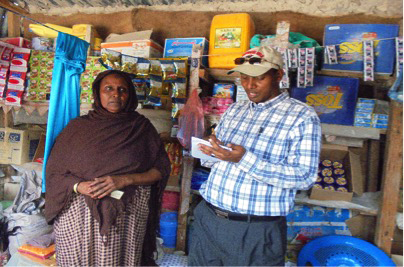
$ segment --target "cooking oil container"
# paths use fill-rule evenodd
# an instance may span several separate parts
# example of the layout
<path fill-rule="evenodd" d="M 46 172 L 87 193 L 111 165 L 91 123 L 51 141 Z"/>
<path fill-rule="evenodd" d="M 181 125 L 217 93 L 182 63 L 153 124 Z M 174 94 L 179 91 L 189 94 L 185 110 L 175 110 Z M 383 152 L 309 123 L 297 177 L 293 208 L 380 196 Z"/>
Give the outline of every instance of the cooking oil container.
<path fill-rule="evenodd" d="M 250 40 L 255 33 L 255 29 L 254 24 L 249 14 L 245 13 L 238 13 L 234 14 L 223 14 L 214 16 L 212 20 L 210 32 L 209 55 L 209 68 L 215 68 L 230 69 L 235 67 L 234 59 L 242 56 L 243 53 L 249 49 Z"/>

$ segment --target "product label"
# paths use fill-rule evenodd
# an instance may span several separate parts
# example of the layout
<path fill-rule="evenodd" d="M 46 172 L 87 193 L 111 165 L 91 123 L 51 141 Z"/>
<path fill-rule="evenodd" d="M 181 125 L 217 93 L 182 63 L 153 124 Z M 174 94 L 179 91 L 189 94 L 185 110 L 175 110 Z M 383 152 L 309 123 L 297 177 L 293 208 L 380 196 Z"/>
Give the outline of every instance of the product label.
<path fill-rule="evenodd" d="M 242 28 L 217 28 L 215 32 L 215 48 L 240 48 L 241 46 L 241 40 Z"/>
<path fill-rule="evenodd" d="M 315 94 L 311 94 L 307 95 L 306 99 L 306 103 L 311 106 L 313 106 L 316 111 L 318 114 L 327 113 L 331 113 L 335 111 L 343 108 L 342 102 L 343 94 L 338 86 L 328 86 L 326 90 Z"/>

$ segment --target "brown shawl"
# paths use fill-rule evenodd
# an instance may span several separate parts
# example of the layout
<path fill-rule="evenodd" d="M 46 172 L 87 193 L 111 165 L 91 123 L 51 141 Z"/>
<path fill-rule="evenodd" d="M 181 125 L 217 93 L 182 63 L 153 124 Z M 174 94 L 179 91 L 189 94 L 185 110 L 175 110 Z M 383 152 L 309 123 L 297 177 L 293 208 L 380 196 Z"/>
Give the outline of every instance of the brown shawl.
<path fill-rule="evenodd" d="M 159 210 L 161 206 L 161 197 L 170 172 L 170 163 L 162 142 L 156 130 L 147 118 L 135 111 L 138 104 L 134 87 L 129 76 L 123 72 L 113 70 L 101 72 L 93 83 L 94 109 L 87 115 L 79 117 L 71 121 L 57 138 L 51 152 L 46 169 L 46 201 L 45 214 L 47 221 L 51 223 L 64 207 L 73 191 L 74 184 L 81 181 L 90 181 L 97 177 L 109 175 L 119 175 L 145 172 L 154 167 L 162 173 L 164 179 L 151 186 L 150 209 L 141 265 L 155 264 L 152 258 L 155 250 L 156 231 L 159 219 Z M 130 195 L 134 192 L 135 186 L 129 186 L 121 190 L 125 192 L 120 200 L 115 199 L 108 196 L 98 200 L 85 196 L 86 202 L 93 216 L 100 224 L 100 234 L 106 235 L 110 226 L 114 224 L 118 214 L 124 210 Z M 99 93 L 101 80 L 109 74 L 118 74 L 125 78 L 130 87 L 129 99 L 123 111 L 119 113 L 111 113 L 102 107 Z"/>

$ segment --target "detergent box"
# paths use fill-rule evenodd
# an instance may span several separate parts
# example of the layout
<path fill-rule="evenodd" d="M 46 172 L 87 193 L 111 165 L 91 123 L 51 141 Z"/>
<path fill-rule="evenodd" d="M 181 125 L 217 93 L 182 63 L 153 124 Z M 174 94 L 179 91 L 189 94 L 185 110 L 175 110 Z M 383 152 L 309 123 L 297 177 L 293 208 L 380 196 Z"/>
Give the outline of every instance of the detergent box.
<path fill-rule="evenodd" d="M 192 48 L 194 44 L 198 44 L 202 46 L 202 55 L 207 55 L 209 48 L 209 41 L 205 38 L 202 37 L 198 38 L 169 38 L 165 40 L 165 43 L 163 55 L 164 58 L 172 58 L 191 57 L 192 53 Z M 201 62 L 206 68 L 208 65 L 208 56 L 203 56 Z"/>
<path fill-rule="evenodd" d="M 391 24 L 330 24 L 325 26 L 323 45 L 337 45 L 338 63 L 333 65 L 325 64 L 323 65 L 323 69 L 328 70 L 358 72 L 363 72 L 363 41 L 370 40 L 374 40 L 375 72 L 381 74 L 391 74 L 393 71 L 395 60 L 395 42 L 394 38 L 398 37 L 399 29 L 399 25 Z"/>
<path fill-rule="evenodd" d="M 291 87 L 291 97 L 299 100 L 313 107 L 317 113 L 322 123 L 332 124 L 336 124 L 352 126 L 354 123 L 355 107 L 358 93 L 359 79 L 355 78 L 336 77 L 324 76 L 316 76 L 314 79 L 314 86 L 309 88 L 303 88 Z"/>

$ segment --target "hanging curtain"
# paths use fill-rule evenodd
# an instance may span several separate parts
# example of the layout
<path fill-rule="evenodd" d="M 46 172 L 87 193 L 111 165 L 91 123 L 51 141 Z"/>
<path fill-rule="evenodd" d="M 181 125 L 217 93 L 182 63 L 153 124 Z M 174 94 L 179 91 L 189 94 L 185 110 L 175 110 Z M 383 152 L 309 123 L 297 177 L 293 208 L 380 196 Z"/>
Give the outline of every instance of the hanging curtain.
<path fill-rule="evenodd" d="M 58 135 L 68 123 L 72 119 L 80 115 L 80 75 L 85 70 L 87 54 L 89 43 L 71 35 L 59 32 L 57 41 L 52 79 L 47 128 L 44 156 L 42 186 L 42 192 L 46 191 L 45 185 L 46 173 L 46 163 L 55 140 Z"/>

